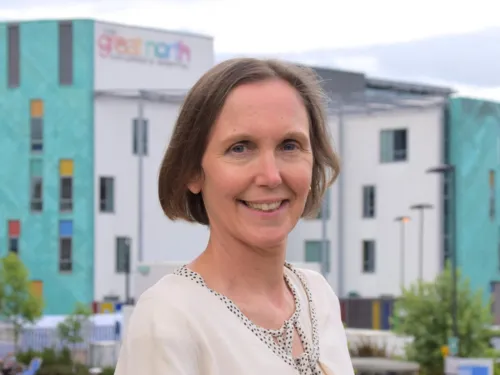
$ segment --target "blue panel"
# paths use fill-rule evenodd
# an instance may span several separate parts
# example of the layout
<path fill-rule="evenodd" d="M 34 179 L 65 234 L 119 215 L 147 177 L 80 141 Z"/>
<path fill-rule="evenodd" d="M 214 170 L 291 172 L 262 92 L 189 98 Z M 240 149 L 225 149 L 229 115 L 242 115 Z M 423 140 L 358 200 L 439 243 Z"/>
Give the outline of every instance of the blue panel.
<path fill-rule="evenodd" d="M 61 220 L 60 223 L 59 231 L 60 237 L 72 237 L 73 235 L 73 222 L 70 220 Z"/>
<path fill-rule="evenodd" d="M 456 203 L 457 213 L 457 246 L 458 264 L 463 276 L 470 279 L 471 287 L 475 289 L 483 289 L 485 301 L 490 298 L 490 282 L 496 280 L 500 280 L 500 268 L 498 252 L 499 245 L 500 207 L 500 103 L 464 98 L 454 98 L 449 103 L 450 115 L 449 123 L 450 149 L 449 160 L 456 168 L 457 199 Z M 496 178 L 495 186 L 492 193 L 489 181 L 490 170 L 495 172 Z"/>
<path fill-rule="evenodd" d="M 390 323 L 390 319 L 392 315 L 392 309 L 393 301 L 391 300 L 382 300 L 382 326 L 382 330 L 389 330 L 391 327 Z"/>
<path fill-rule="evenodd" d="M 19 218 L 23 224 L 23 235 L 20 240 L 21 258 L 28 268 L 31 278 L 44 281 L 45 314 L 66 314 L 74 309 L 76 301 L 90 305 L 93 300 L 94 252 L 94 199 L 93 142 L 94 22 L 85 20 L 73 21 L 74 49 L 74 85 L 61 87 L 58 80 L 58 21 L 20 22 L 21 83 L 19 88 L 8 90 L 6 82 L 6 25 L 0 22 L 0 106 L 0 160 L 10 160 L 0 168 L 0 244 L 7 242 L 5 224 L 10 217 Z M 42 162 L 42 170 L 44 185 L 43 212 L 31 214 L 29 202 L 31 149 L 30 144 L 30 102 L 32 98 L 42 99 L 44 103 L 44 140 L 43 151 L 37 153 Z M 73 159 L 76 173 L 73 180 L 74 194 L 74 209 L 72 213 L 61 215 L 59 211 L 59 187 L 58 164 L 60 159 Z M 73 224 L 73 273 L 62 273 L 58 272 L 59 248 L 59 223 L 61 219 L 71 220 Z M 6 249 L 0 246 L 0 256 L 5 254 Z"/>

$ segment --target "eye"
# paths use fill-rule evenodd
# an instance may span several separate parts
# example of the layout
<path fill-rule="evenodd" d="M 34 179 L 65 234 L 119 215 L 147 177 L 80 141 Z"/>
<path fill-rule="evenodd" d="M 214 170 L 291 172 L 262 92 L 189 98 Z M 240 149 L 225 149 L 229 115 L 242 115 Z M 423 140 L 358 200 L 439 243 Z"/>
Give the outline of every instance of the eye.
<path fill-rule="evenodd" d="M 284 151 L 294 151 L 298 149 L 299 148 L 299 144 L 296 141 L 292 140 L 287 140 L 283 142 L 282 147 Z"/>
<path fill-rule="evenodd" d="M 243 153 L 248 150 L 248 146 L 246 142 L 241 142 L 232 146 L 229 151 L 233 153 L 237 153 L 238 154 Z"/>

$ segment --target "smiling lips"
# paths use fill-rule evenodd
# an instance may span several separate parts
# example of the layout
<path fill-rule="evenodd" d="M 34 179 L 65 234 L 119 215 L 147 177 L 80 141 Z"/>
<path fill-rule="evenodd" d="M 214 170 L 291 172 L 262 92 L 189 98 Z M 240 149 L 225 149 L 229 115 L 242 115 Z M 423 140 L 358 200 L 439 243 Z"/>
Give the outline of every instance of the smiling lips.
<path fill-rule="evenodd" d="M 276 200 L 278 201 L 262 203 L 257 203 L 246 201 L 240 201 L 248 207 L 252 209 L 265 212 L 269 212 L 274 211 L 280 208 L 283 203 L 287 201 L 288 200 Z"/>

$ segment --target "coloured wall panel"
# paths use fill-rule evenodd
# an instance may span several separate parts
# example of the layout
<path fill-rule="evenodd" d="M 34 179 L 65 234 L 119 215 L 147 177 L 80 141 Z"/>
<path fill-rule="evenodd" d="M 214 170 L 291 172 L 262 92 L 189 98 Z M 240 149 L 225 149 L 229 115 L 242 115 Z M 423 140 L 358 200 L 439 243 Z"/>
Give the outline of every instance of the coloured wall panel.
<path fill-rule="evenodd" d="M 94 29 L 92 21 L 81 20 L 73 22 L 74 78 L 72 86 L 59 85 L 58 58 L 59 54 L 58 31 L 58 21 L 20 22 L 20 86 L 14 89 L 8 88 L 5 73 L 0 75 L 0 160 L 10 160 L 0 168 L 0 225 L 13 218 L 19 219 L 22 224 L 20 259 L 27 265 L 31 279 L 42 281 L 46 314 L 66 314 L 72 312 L 76 302 L 90 304 L 93 299 L 94 255 L 94 205 L 93 84 L 94 60 L 93 53 Z M 30 209 L 30 197 L 32 158 L 30 139 L 30 122 L 32 115 L 43 116 L 43 151 L 36 155 L 42 162 L 42 168 L 44 203 L 43 212 L 32 213 Z M 73 160 L 76 170 L 73 174 L 74 208 L 72 213 L 60 218 L 59 205 L 60 183 L 59 162 L 63 159 Z M 59 221 L 69 215 L 73 223 L 73 273 L 58 273 L 59 247 Z M 5 49 L 0 47 L 0 73 L 7 70 Z M 7 243 L 7 228 L 0 228 L 0 244 Z M 0 24 L 0 41 L 6 40 L 6 24 Z M 0 256 L 5 255 L 6 249 L 0 246 Z M 31 102 L 38 98 L 41 102 Z"/>

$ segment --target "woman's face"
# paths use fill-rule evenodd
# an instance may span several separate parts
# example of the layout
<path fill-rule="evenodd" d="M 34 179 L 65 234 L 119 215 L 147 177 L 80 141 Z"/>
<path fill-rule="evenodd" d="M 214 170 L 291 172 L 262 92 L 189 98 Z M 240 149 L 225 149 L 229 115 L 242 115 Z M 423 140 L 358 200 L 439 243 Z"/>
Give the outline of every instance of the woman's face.
<path fill-rule="evenodd" d="M 188 186 L 193 193 L 202 193 L 212 232 L 230 236 L 252 247 L 269 248 L 281 245 L 302 215 L 309 192 L 311 183 L 313 159 L 309 134 L 309 123 L 306 110 L 299 95 L 293 87 L 281 80 L 271 80 L 262 82 L 247 84 L 238 87 L 230 93 L 218 118 L 212 129 L 202 163 L 203 175 Z"/>

